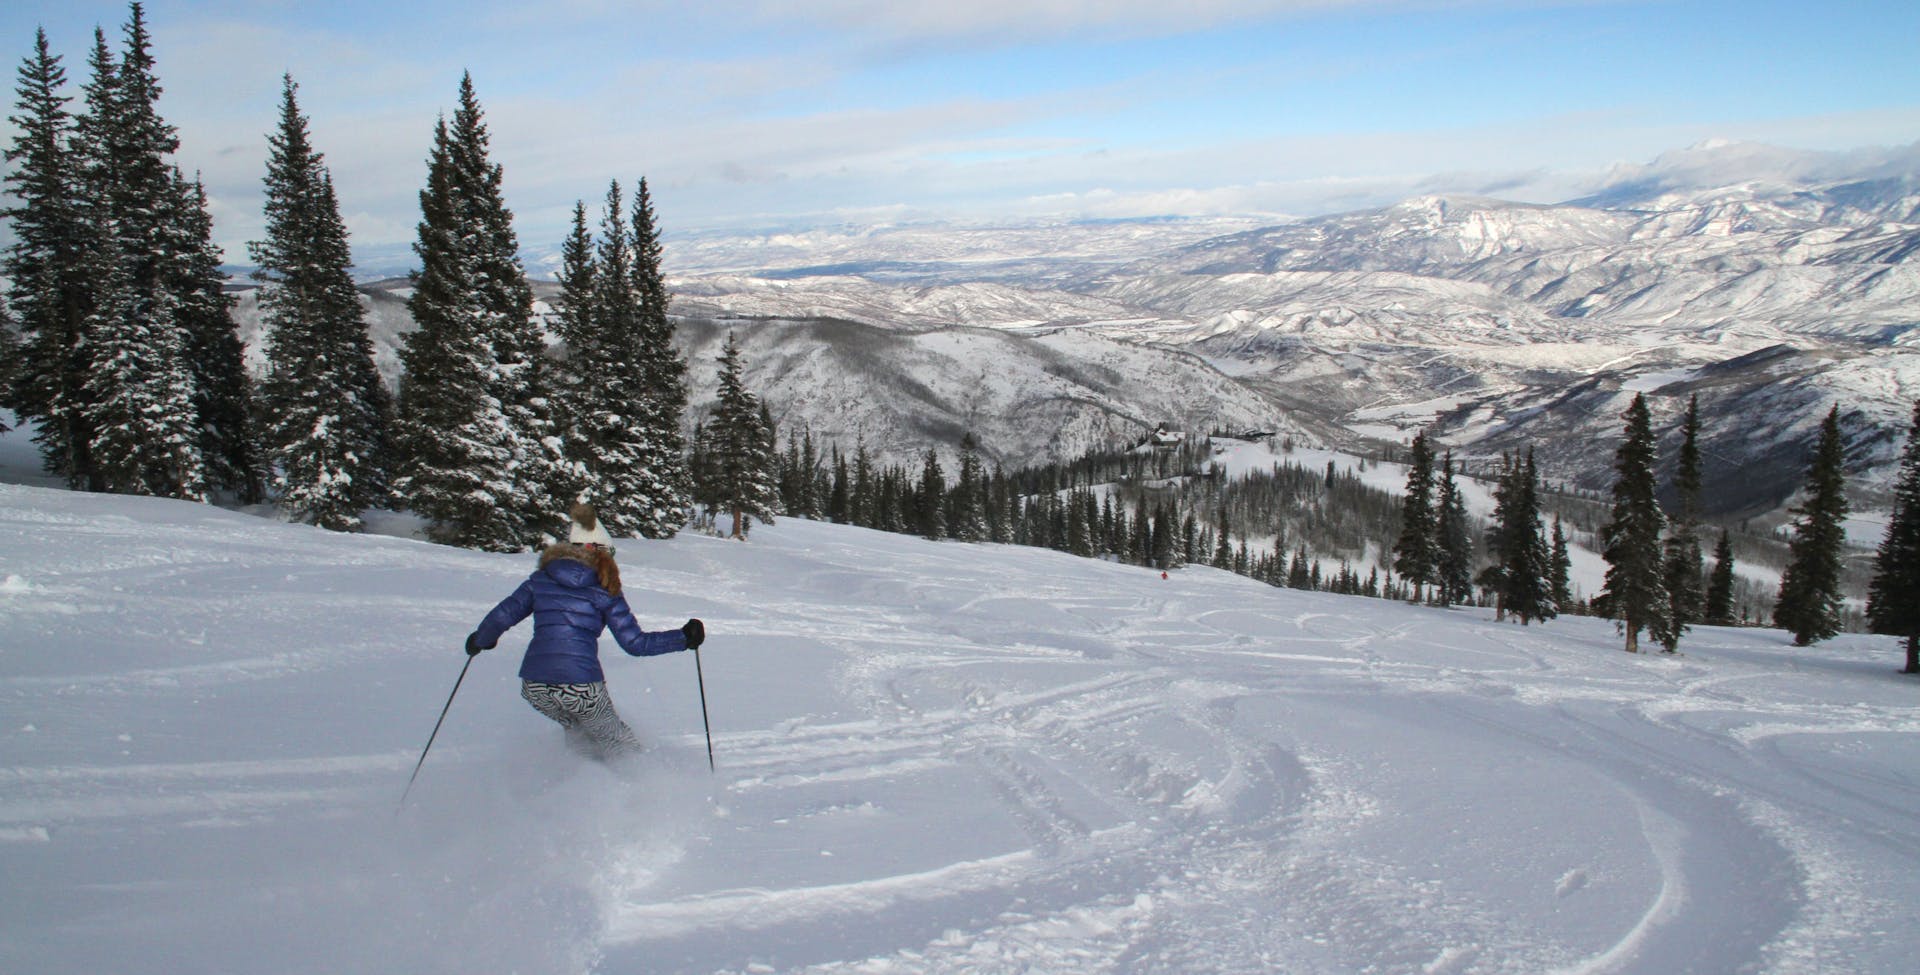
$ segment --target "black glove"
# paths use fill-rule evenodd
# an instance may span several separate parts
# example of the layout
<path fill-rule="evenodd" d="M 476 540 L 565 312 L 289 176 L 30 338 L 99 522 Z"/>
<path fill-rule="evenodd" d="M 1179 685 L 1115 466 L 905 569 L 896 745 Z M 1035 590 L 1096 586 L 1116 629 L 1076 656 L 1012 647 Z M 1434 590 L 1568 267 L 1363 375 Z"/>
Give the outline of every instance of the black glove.
<path fill-rule="evenodd" d="M 704 624 L 697 618 L 691 618 L 681 628 L 688 649 L 696 649 L 704 642 L 705 634 Z"/>
<path fill-rule="evenodd" d="M 479 645 L 478 641 L 479 635 L 477 631 L 472 633 L 466 638 L 465 647 L 466 651 L 470 657 L 478 654 L 484 650 L 492 648 Z"/>

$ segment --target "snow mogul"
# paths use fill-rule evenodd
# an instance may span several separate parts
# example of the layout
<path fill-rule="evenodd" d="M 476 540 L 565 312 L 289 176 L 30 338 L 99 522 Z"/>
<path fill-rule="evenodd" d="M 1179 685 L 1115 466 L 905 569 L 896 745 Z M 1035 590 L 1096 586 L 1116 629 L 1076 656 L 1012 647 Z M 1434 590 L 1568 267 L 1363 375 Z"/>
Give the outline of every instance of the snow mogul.
<path fill-rule="evenodd" d="M 469 656 L 494 648 L 504 633 L 532 614 L 535 628 L 519 672 L 523 697 L 533 708 L 563 727 L 568 745 L 581 754 L 604 761 L 640 750 L 640 742 L 617 712 L 608 693 L 598 655 L 600 633 L 609 628 L 622 649 L 632 656 L 653 656 L 699 647 L 705 638 L 703 621 L 691 617 L 679 630 L 642 631 L 623 595 L 612 541 L 590 505 L 581 502 L 572 508 L 568 542 L 549 545 L 541 554 L 538 568 L 511 594 L 490 611 L 465 643 Z"/>

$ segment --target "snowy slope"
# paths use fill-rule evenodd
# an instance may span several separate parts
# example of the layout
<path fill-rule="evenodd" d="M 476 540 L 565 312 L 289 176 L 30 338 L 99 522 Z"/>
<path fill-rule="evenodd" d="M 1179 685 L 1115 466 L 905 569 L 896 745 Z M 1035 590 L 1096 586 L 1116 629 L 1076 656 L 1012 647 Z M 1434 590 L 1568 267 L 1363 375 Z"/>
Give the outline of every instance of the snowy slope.
<path fill-rule="evenodd" d="M 1853 637 L 1798 651 L 1777 631 L 1698 630 L 1684 658 L 1627 657 L 1607 623 L 1573 619 L 1521 630 L 1485 615 L 1275 589 L 1204 568 L 1159 574 L 1037 550 L 946 544 L 790 520 L 736 543 L 695 536 L 620 545 L 630 597 L 649 627 L 701 615 L 713 634 L 703 659 L 719 772 L 707 773 L 692 657 L 606 658 L 613 695 L 653 750 L 613 770 L 569 758 L 553 728 L 515 699 L 520 630 L 472 665 L 408 805 L 395 813 L 403 784 L 463 661 L 459 639 L 530 567 L 529 557 L 468 553 L 398 538 L 340 536 L 195 505 L 0 484 L 0 972 L 1016 972 L 1893 973 L 1909 971 L 1920 937 L 1907 921 L 1920 890 L 1920 702 L 1890 639 Z"/>

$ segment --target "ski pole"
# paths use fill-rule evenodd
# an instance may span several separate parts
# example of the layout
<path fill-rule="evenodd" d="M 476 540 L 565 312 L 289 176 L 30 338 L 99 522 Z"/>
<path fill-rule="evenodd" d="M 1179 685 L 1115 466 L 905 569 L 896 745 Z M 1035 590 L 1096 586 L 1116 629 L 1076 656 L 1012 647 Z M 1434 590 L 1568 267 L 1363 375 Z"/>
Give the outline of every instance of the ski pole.
<path fill-rule="evenodd" d="M 707 750 L 709 758 L 710 772 L 718 771 L 715 764 L 710 724 L 704 687 L 704 678 L 699 649 L 696 645 L 693 649 L 696 662 L 696 671 L 702 708 L 703 726 L 706 736 Z"/>
<path fill-rule="evenodd" d="M 401 801 L 402 807 L 416 779 L 434 740 L 449 710 L 455 696 L 475 656 L 470 654 L 460 673 L 445 705 L 433 729 L 404 791 Z"/>

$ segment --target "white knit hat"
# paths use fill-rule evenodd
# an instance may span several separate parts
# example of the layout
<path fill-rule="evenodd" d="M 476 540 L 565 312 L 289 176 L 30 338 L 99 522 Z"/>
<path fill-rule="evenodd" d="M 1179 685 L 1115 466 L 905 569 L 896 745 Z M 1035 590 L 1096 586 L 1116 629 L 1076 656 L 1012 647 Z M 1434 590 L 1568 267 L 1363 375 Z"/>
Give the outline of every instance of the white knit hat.
<path fill-rule="evenodd" d="M 571 511 L 571 521 L 568 541 L 573 544 L 595 545 L 611 550 L 613 546 L 613 541 L 599 521 L 593 507 L 582 502 L 576 504 Z"/>

